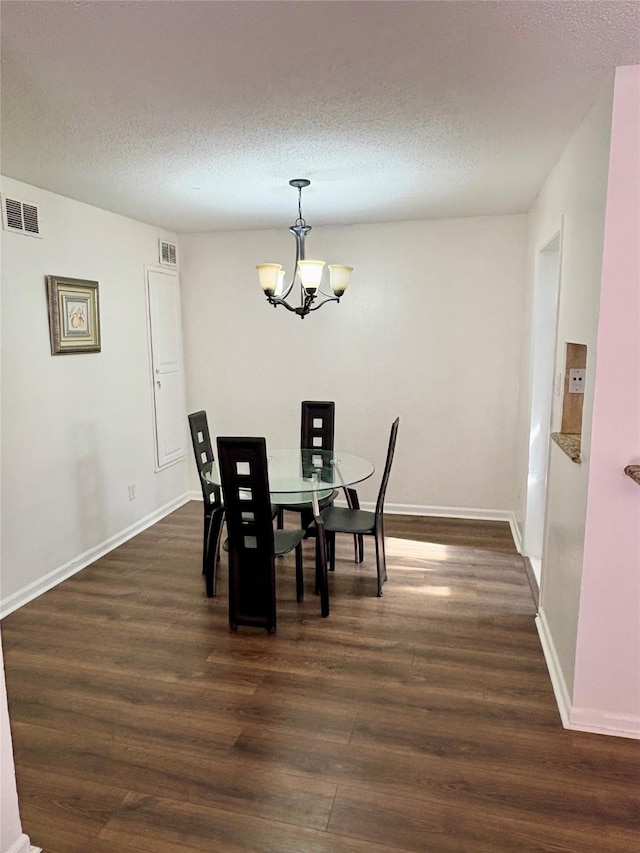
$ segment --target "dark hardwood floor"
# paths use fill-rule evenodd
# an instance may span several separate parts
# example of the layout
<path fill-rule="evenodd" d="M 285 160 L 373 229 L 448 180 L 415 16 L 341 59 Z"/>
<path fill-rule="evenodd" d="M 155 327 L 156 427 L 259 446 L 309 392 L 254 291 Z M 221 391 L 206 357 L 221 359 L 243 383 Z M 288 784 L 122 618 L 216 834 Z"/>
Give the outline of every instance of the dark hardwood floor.
<path fill-rule="evenodd" d="M 535 610 L 521 558 L 515 552 L 507 524 L 399 517 L 387 518 L 388 583 L 377 599 L 373 540 L 366 540 L 366 563 L 354 565 L 352 537 L 338 536 L 338 562 L 331 580 L 331 616 L 323 621 L 313 587 L 313 542 L 305 542 L 306 598 L 296 604 L 293 555 L 278 561 L 278 633 L 249 628 L 228 631 L 224 555 L 217 599 L 206 600 L 201 569 L 202 506 L 193 502 L 2 621 L 2 634 L 23 829 L 47 853 L 113 853 L 199 851 L 214 853 L 518 853 L 565 850 L 574 853 L 620 853 L 640 850 L 640 742 L 563 730 L 533 621 Z"/>

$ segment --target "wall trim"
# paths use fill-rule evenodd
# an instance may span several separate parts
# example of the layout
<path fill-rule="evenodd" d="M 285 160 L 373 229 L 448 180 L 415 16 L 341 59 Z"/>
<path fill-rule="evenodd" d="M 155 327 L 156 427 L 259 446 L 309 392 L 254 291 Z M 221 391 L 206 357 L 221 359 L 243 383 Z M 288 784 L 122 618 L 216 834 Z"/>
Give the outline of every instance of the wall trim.
<path fill-rule="evenodd" d="M 521 530 L 515 515 L 512 511 L 509 521 L 514 542 L 518 553 L 524 557 L 523 542 L 523 538 Z"/>
<path fill-rule="evenodd" d="M 29 838 L 26 834 L 22 833 L 5 852 L 8 853 L 30 853 L 30 849 L 33 853 L 37 853 L 40 849 L 31 847 Z"/>
<path fill-rule="evenodd" d="M 500 521 L 509 523 L 511 532 L 517 551 L 521 553 L 522 542 L 514 511 L 507 510 L 463 507 L 431 506 L 400 504 L 385 502 L 385 513 L 396 514 L 450 518 L 491 521 Z M 362 504 L 362 508 L 372 511 L 376 508 L 374 502 L 366 502 Z"/>
<path fill-rule="evenodd" d="M 570 711 L 567 728 L 569 729 L 600 734 L 630 738 L 640 740 L 640 714 L 634 716 L 626 714 L 608 712 L 597 709 L 574 707 Z"/>
<path fill-rule="evenodd" d="M 15 610 L 31 601 L 84 568 L 157 522 L 186 503 L 191 499 L 188 492 L 166 504 L 93 548 L 86 551 L 59 568 L 53 570 L 43 577 L 24 587 L 0 602 L 0 620 Z"/>
<path fill-rule="evenodd" d="M 530 559 L 527 555 L 522 555 L 525 571 L 535 605 L 537 610 L 539 608 L 540 600 L 540 593 L 537 578 Z"/>
<path fill-rule="evenodd" d="M 535 620 L 563 727 L 570 730 L 636 739 L 640 739 L 640 715 L 623 714 L 595 709 L 572 706 L 570 695 L 559 662 L 559 661 L 544 611 L 541 607 Z"/>
<path fill-rule="evenodd" d="M 569 719 L 571 707 L 570 695 L 560 665 L 559 660 L 543 608 L 541 607 L 535 620 L 544 655 L 563 727 L 569 729 Z"/>

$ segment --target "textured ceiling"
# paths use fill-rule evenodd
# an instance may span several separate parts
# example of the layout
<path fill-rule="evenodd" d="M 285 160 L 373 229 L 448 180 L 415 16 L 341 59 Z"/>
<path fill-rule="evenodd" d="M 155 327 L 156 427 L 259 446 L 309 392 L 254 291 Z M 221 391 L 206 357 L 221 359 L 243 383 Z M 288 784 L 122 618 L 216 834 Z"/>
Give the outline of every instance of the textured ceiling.
<path fill-rule="evenodd" d="M 307 176 L 313 183 L 303 196 L 305 218 L 314 225 L 525 212 L 597 93 L 603 77 L 617 65 L 640 64 L 640 3 L 612 0 L 477 2 L 366 2 L 218 2 L 111 0 L 100 2 L 4 0 L 0 7 L 2 48 L 2 174 L 177 232 L 286 226 L 296 217 L 296 195 L 287 180 Z"/>

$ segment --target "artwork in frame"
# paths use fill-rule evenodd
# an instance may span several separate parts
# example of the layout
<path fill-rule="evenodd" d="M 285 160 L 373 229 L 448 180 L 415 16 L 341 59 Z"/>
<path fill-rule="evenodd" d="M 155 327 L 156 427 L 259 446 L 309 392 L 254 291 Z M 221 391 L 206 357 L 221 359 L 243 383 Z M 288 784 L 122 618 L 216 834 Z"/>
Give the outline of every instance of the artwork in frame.
<path fill-rule="evenodd" d="M 58 276 L 46 276 L 51 347 L 51 355 L 79 353 L 101 352 L 98 282 Z"/>

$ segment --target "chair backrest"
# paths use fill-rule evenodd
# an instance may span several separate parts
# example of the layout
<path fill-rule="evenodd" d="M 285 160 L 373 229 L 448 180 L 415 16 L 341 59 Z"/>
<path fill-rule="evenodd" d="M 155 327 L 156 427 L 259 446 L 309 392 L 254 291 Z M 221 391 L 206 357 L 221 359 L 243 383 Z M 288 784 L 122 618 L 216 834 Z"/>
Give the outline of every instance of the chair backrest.
<path fill-rule="evenodd" d="M 224 499 L 228 538 L 229 570 L 229 618 L 232 626 L 242 624 L 275 629 L 276 609 L 274 538 L 267 466 L 266 442 L 264 438 L 218 437 L 217 442 L 218 456 Z"/>
<path fill-rule="evenodd" d="M 206 466 L 212 464 L 214 459 L 206 412 L 202 410 L 188 415 L 193 448 L 205 505 L 205 509 L 220 506 L 222 502 L 220 487 L 207 481 L 202 477 L 202 473 Z"/>
<path fill-rule="evenodd" d="M 392 424 L 385 466 L 381 482 L 378 496 L 376 504 L 376 515 L 381 515 L 383 511 L 385 495 L 393 460 L 399 423 L 399 416 Z"/>
<path fill-rule="evenodd" d="M 301 434 L 300 447 L 321 450 L 334 450 L 335 402 L 309 401 L 303 401 L 301 405 Z"/>

